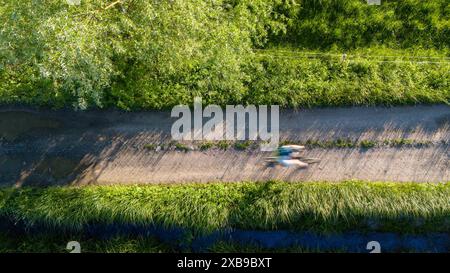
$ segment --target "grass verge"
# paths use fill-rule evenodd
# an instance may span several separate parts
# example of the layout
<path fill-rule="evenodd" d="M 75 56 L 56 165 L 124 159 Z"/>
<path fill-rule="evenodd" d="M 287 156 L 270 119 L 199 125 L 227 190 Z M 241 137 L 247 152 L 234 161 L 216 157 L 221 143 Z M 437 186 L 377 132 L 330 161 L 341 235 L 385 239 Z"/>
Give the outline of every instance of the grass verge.
<path fill-rule="evenodd" d="M 324 149 L 345 148 L 361 148 L 365 149 L 389 147 L 412 147 L 417 148 L 428 147 L 434 145 L 448 145 L 448 142 L 444 141 L 436 142 L 425 140 L 421 140 L 404 138 L 384 139 L 383 141 L 377 140 L 368 140 L 370 139 L 361 140 L 346 138 L 337 138 L 335 139 L 307 139 L 306 141 L 284 140 L 280 142 L 280 146 L 293 144 L 306 146 L 308 148 L 320 148 Z M 150 144 L 143 145 L 143 148 L 150 151 L 173 150 L 186 152 L 198 150 L 201 151 L 216 150 L 227 150 L 231 148 L 235 150 L 242 151 L 255 150 L 259 148 L 262 142 L 258 141 L 225 141 L 206 141 L 198 143 L 188 142 L 184 143 Z"/>
<path fill-rule="evenodd" d="M 203 184 L 132 186 L 97 186 L 32 188 L 28 187 L 16 189 L 4 188 L 0 189 L 0 217 L 14 223 L 19 223 L 30 229 L 37 226 L 82 233 L 90 225 L 124 225 L 159 226 L 167 228 L 182 228 L 197 234 L 232 228 L 251 230 L 285 230 L 308 231 L 322 233 L 352 231 L 356 230 L 362 232 L 369 231 L 412 233 L 435 232 L 450 232 L 450 183 L 431 184 L 348 181 L 339 183 L 316 182 L 312 183 L 289 183 L 272 181 L 263 183 L 250 182 Z"/>
<path fill-rule="evenodd" d="M 100 238 L 85 238 L 81 235 L 40 234 L 36 235 L 23 234 L 19 235 L 6 232 L 7 233 L 0 233 L 0 253 L 68 253 L 72 250 L 66 248 L 69 241 L 76 241 L 80 243 L 81 248 L 81 252 L 96 253 L 157 253 L 178 252 L 166 244 L 161 243 L 158 239 L 151 237 L 139 237 L 119 236 L 105 240 Z M 227 245 L 223 245 L 223 250 Z"/>
<path fill-rule="evenodd" d="M 82 235 L 60 235 L 40 234 L 36 235 L 24 234 L 19 235 L 6 232 L 0 234 L 0 253 L 69 253 L 72 249 L 67 247 L 68 242 L 75 241 L 80 243 L 80 251 L 84 253 L 170 253 L 189 252 L 189 250 L 181 251 L 168 245 L 153 237 L 135 236 L 117 236 L 109 239 L 93 238 L 87 238 Z M 254 244 L 241 244 L 234 242 L 222 241 L 218 241 L 205 251 L 215 253 L 300 253 L 323 252 L 323 250 L 318 249 L 304 248 L 299 246 L 295 247 L 279 248 L 267 248 Z M 343 252 L 341 249 L 337 249 L 328 252 Z"/>

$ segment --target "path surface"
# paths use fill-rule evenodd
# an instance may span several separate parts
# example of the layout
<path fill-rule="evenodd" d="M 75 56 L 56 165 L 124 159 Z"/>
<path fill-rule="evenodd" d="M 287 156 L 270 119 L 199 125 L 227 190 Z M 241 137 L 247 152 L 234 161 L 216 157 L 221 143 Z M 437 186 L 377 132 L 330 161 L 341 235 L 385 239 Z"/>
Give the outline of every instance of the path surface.
<path fill-rule="evenodd" d="M 170 141 L 170 129 L 173 122 L 169 112 L 142 112 L 126 113 L 115 111 L 94 111 L 82 112 L 60 111 L 37 111 L 20 108 L 0 108 L 0 184 L 7 185 L 86 184 L 197 182 L 280 179 L 291 181 L 360 179 L 390 181 L 411 181 L 426 182 L 450 181 L 450 107 L 445 105 L 381 108 L 343 108 L 285 111 L 280 114 L 280 127 L 281 139 L 296 141 L 309 139 L 316 140 L 331 140 L 341 138 L 350 138 L 356 140 L 370 140 L 380 142 L 386 140 L 403 138 L 432 143 L 423 147 L 394 147 L 384 146 L 367 149 L 355 148 L 313 148 L 308 151 L 309 156 L 322 158 L 321 162 L 302 170 L 278 167 L 266 167 L 263 158 L 271 155 L 258 150 L 240 151 L 231 148 L 225 151 L 217 149 L 183 152 L 173 150 L 151 151 L 143 146 L 152 143 L 157 145 Z"/>

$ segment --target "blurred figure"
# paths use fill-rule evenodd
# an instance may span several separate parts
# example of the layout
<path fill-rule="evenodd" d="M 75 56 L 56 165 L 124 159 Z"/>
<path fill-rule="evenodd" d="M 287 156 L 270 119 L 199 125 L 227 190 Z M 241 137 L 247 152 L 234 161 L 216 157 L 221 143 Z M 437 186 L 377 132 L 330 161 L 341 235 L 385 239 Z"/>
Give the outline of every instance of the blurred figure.
<path fill-rule="evenodd" d="M 308 167 L 308 163 L 306 163 L 300 160 L 300 152 L 304 150 L 305 148 L 304 146 L 296 145 L 284 145 L 278 148 L 277 161 L 277 162 L 286 167 L 296 166 L 300 168 L 304 168 Z"/>

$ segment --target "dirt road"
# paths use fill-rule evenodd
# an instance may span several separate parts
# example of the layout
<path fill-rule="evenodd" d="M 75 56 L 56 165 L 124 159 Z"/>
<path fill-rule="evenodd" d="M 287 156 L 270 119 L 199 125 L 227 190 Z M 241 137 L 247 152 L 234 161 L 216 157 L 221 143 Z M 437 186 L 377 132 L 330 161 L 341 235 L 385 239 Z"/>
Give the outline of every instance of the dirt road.
<path fill-rule="evenodd" d="M 358 142 L 365 140 L 381 144 L 394 140 L 404 139 L 425 145 L 379 145 L 370 148 L 354 147 L 343 148 L 314 146 L 307 151 L 309 156 L 321 158 L 321 162 L 302 170 L 278 167 L 267 167 L 263 159 L 271 154 L 254 149 L 241 151 L 231 147 L 225 150 L 213 148 L 202 151 L 195 149 L 197 144 L 186 143 L 187 147 L 193 145 L 194 150 L 180 151 L 169 149 L 155 150 L 147 147 L 163 147 L 170 142 L 170 129 L 174 120 L 170 118 L 170 112 L 141 112 L 127 113 L 116 111 L 93 111 L 83 112 L 61 111 L 39 111 L 21 108 L 0 108 L 0 185 L 86 184 L 198 182 L 281 179 L 291 181 L 301 181 L 357 179 L 392 181 L 408 181 L 427 182 L 450 181 L 450 106 L 443 105 L 406 107 L 336 108 L 293 111 L 283 111 L 280 115 L 280 127 L 281 139 L 294 142 L 309 140 L 316 142 L 348 138 Z"/>

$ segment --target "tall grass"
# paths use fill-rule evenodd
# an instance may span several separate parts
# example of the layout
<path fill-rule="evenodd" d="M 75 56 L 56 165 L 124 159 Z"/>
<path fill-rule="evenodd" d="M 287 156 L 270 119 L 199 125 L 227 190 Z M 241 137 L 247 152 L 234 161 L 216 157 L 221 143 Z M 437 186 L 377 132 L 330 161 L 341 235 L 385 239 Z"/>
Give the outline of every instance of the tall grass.
<path fill-rule="evenodd" d="M 299 55 L 285 53 L 278 55 L 275 50 L 269 54 L 259 54 L 259 63 L 253 68 L 252 79 L 249 83 L 249 90 L 243 100 L 257 104 L 276 104 L 286 107 L 312 107 L 354 105 L 399 105 L 423 103 L 449 103 L 450 99 L 450 62 L 434 63 L 392 59 L 394 60 L 372 59 L 353 57 L 342 62 L 342 56 L 329 55 L 315 56 L 311 58 L 304 58 Z"/>
<path fill-rule="evenodd" d="M 316 232 L 365 231 L 409 232 L 416 233 L 433 231 L 438 232 L 450 232 L 450 184 L 384 183 L 348 181 L 340 183 L 292 183 L 276 182 L 256 183 L 250 182 L 176 185 L 128 186 L 103 186 L 2 189 L 0 193 L 0 217 L 16 223 L 21 223 L 28 227 L 41 226 L 63 230 L 82 231 L 89 225 L 118 225 L 127 224 L 148 226 L 177 227 L 201 233 L 230 228 L 257 230 L 274 230 L 278 229 L 307 230 Z"/>
<path fill-rule="evenodd" d="M 294 1 L 284 1 L 275 6 L 275 11 L 279 13 L 277 18 L 282 18 L 288 22 L 286 32 L 272 36 L 271 42 L 290 43 L 298 46 L 312 48 L 329 48 L 336 47 L 348 49 L 382 44 L 389 47 L 402 48 L 414 47 L 435 48 L 444 48 L 450 46 L 449 4 L 447 0 L 433 0 L 429 1 L 415 0 L 382 0 L 379 6 L 368 5 L 366 0 L 298 0 Z"/>
<path fill-rule="evenodd" d="M 80 243 L 82 253 L 162 253 L 193 252 L 188 248 L 181 248 L 162 242 L 154 237 L 140 236 L 116 236 L 108 239 L 96 238 L 88 238 L 75 234 L 66 235 L 56 234 L 39 234 L 35 235 L 29 234 L 24 234 L 4 233 L 0 232 L 0 253 L 68 253 L 71 249 L 66 249 L 67 243 L 74 240 Z M 203 251 L 205 252 L 220 253 L 299 253 L 322 252 L 344 252 L 344 249 L 329 249 L 323 250 L 319 248 L 308 248 L 297 246 L 282 248 L 265 248 L 255 244 L 241 244 L 234 242 L 222 241 L 218 241 Z"/>
<path fill-rule="evenodd" d="M 176 252 L 176 250 L 152 237 L 119 236 L 112 238 L 105 239 L 99 238 L 85 238 L 81 235 L 41 234 L 34 235 L 28 234 L 22 234 L 6 233 L 0 232 L 0 253 L 67 253 L 71 250 L 66 249 L 67 243 L 75 240 L 81 243 L 81 252 L 108 253 L 147 253 Z"/>

